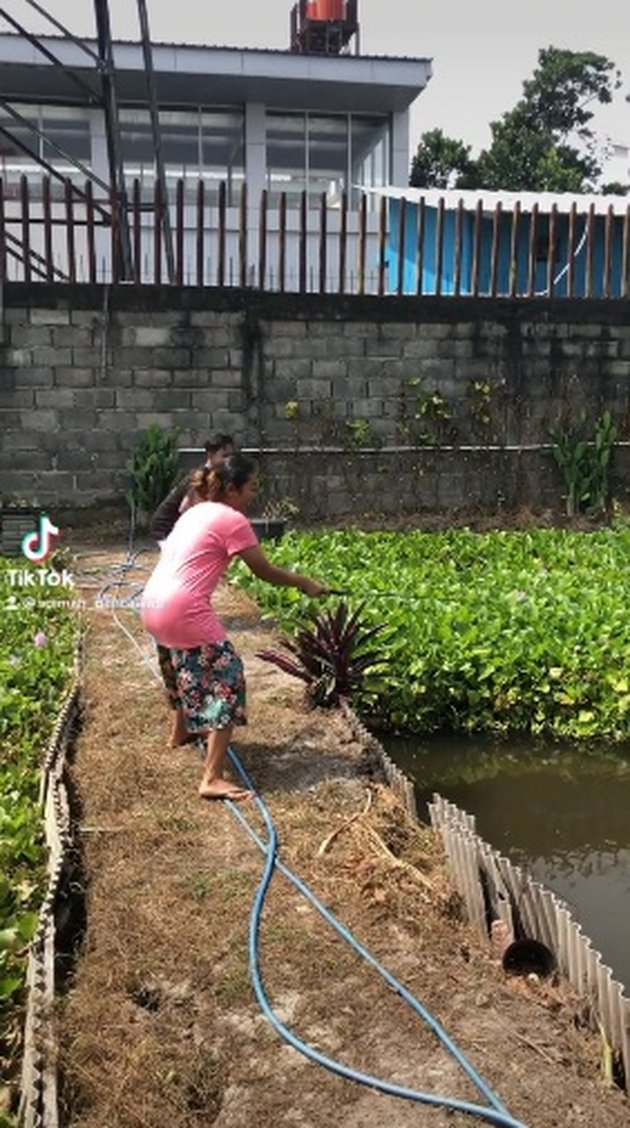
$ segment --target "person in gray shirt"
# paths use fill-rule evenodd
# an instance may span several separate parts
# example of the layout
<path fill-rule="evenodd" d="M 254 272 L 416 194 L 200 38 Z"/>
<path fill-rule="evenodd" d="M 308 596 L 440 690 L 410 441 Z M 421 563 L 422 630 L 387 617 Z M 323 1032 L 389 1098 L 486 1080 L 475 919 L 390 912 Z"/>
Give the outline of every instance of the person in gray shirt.
<path fill-rule="evenodd" d="M 190 488 L 193 470 L 177 483 L 156 509 L 151 519 L 149 529 L 151 534 L 161 547 L 161 543 L 166 539 L 174 526 L 180 514 L 180 507 Z M 216 433 L 205 444 L 206 460 L 203 466 L 210 467 L 221 465 L 230 454 L 234 453 L 234 442 L 230 435 Z"/>

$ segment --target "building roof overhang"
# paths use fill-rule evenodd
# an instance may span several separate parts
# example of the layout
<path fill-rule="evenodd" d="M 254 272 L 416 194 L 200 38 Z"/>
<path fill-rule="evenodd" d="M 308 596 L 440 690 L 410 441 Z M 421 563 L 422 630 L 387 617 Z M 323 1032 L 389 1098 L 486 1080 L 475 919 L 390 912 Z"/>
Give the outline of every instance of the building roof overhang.
<path fill-rule="evenodd" d="M 483 189 L 446 189 L 401 187 L 390 185 L 380 188 L 370 188 L 362 190 L 393 199 L 405 199 L 407 203 L 417 205 L 423 198 L 426 207 L 437 208 L 442 198 L 446 210 L 457 210 L 461 200 L 465 210 L 472 213 L 481 201 L 483 213 L 494 214 L 499 203 L 504 213 L 513 211 L 518 201 L 521 212 L 530 213 L 535 204 L 540 213 L 549 214 L 555 205 L 559 213 L 568 213 L 574 204 L 578 213 L 588 212 L 592 205 L 596 214 L 606 214 L 611 208 L 614 214 L 625 215 L 630 205 L 630 196 L 549 192 L 507 191 L 495 191 Z"/>
<path fill-rule="evenodd" d="M 153 43 L 152 53 L 158 104 L 167 106 L 232 105 L 255 101 L 277 109 L 316 109 L 324 111 L 399 112 L 407 109 L 430 80 L 431 59 L 347 55 L 327 56 L 299 54 L 286 51 Z M 100 81 L 95 65 L 77 43 L 60 36 L 39 37 L 44 45 L 64 66 L 56 66 L 25 38 L 15 34 L 0 34 L 0 97 L 9 101 L 77 103 L 80 93 L 63 68 L 76 74 L 100 96 Z M 121 104 L 147 103 L 147 87 L 141 43 L 116 41 L 113 45 L 117 96 Z M 94 42 L 86 41 L 86 45 L 96 51 Z"/>

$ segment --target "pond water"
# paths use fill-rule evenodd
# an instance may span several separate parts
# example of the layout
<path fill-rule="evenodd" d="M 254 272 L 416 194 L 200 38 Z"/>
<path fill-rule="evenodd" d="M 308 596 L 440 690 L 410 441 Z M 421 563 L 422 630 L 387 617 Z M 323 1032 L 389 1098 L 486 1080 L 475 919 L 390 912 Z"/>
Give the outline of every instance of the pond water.
<path fill-rule="evenodd" d="M 421 819 L 428 819 L 427 803 L 435 790 L 475 817 L 479 835 L 528 871 L 545 886 L 560 895 L 619 980 L 630 992 L 630 746 L 569 748 L 524 741 L 507 743 L 454 736 L 426 739 L 378 736 L 391 758 L 415 784 Z"/>

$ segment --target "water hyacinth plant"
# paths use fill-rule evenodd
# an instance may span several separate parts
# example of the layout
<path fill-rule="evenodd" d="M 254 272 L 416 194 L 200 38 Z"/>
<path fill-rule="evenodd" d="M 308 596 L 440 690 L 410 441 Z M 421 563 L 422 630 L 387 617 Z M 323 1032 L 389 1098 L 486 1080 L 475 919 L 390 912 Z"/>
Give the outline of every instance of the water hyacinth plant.
<path fill-rule="evenodd" d="M 361 620 L 362 604 L 352 614 L 346 600 L 341 600 L 336 609 L 315 613 L 297 626 L 295 640 L 283 635 L 279 641 L 287 653 L 271 648 L 258 651 L 256 655 L 306 683 L 307 698 L 313 705 L 327 707 L 349 700 L 362 688 L 367 672 L 381 664 L 382 655 L 368 645 L 381 630 L 380 626 L 366 627 Z"/>
<path fill-rule="evenodd" d="M 367 628 L 380 624 L 379 649 L 382 665 L 377 692 L 373 691 L 373 677 L 357 701 L 364 719 L 394 730 L 423 733 L 442 731 L 545 734 L 564 738 L 606 737 L 619 742 L 630 740 L 630 527 L 618 521 L 614 527 L 587 533 L 542 529 L 480 533 L 460 528 L 441 532 L 371 533 L 358 530 L 289 533 L 271 550 L 274 563 L 319 575 L 364 599 L 362 618 Z M 300 616 L 300 594 L 294 589 L 274 587 L 246 574 L 244 568 L 233 573 L 284 631 L 294 631 Z"/>

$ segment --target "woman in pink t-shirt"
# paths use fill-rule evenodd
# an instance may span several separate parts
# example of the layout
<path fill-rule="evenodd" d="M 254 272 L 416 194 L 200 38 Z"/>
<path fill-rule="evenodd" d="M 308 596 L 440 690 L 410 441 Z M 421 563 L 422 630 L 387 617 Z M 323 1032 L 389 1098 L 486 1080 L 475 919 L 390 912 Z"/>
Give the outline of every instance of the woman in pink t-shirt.
<path fill-rule="evenodd" d="M 240 556 L 256 576 L 280 586 L 294 586 L 313 598 L 325 593 L 328 587 L 308 577 L 279 568 L 267 559 L 245 514 L 258 491 L 254 464 L 244 456 L 236 453 L 220 467 L 203 467 L 192 479 L 195 503 L 183 512 L 162 547 L 160 558 L 143 592 L 141 607 L 142 623 L 157 641 L 161 670 L 170 701 L 176 712 L 173 745 L 184 743 L 188 734 L 207 737 L 207 752 L 199 793 L 205 799 L 245 799 L 252 794 L 224 779 L 228 749 L 234 725 L 246 724 L 244 668 L 210 602 L 213 593 L 235 554 Z"/>

